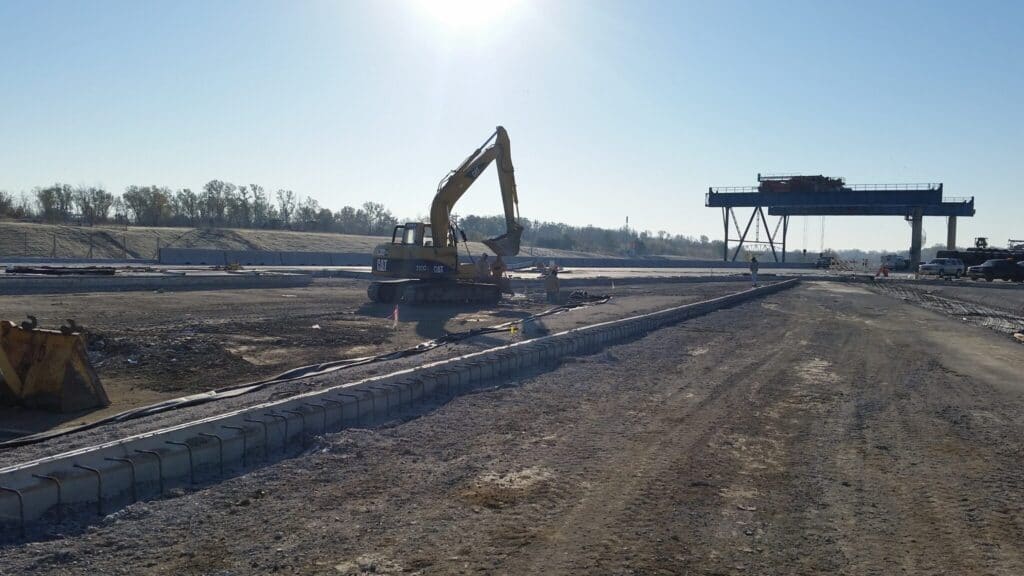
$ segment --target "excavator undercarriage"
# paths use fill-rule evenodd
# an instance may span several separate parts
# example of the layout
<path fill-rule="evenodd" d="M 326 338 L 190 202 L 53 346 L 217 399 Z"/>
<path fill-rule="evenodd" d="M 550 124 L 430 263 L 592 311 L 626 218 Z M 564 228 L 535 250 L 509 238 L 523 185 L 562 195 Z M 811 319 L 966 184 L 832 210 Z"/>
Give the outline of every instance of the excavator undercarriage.
<path fill-rule="evenodd" d="M 368 296 L 371 301 L 379 303 L 443 304 L 494 304 L 501 300 L 501 287 L 497 284 L 468 281 L 402 279 L 396 280 L 373 282 L 368 288 Z"/>

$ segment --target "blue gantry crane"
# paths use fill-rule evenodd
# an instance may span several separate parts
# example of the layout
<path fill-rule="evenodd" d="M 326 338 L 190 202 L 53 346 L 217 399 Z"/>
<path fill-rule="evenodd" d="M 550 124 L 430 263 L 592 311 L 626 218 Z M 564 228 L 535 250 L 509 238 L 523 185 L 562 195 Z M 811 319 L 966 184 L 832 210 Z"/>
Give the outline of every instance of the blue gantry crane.
<path fill-rule="evenodd" d="M 955 250 L 957 217 L 975 215 L 974 198 L 944 198 L 942 183 L 911 184 L 847 185 L 843 178 L 814 175 L 785 174 L 769 175 L 758 174 L 758 185 L 750 187 L 709 187 L 705 205 L 722 209 L 725 238 L 723 260 L 730 261 L 729 246 L 732 241 L 737 242 L 731 258 L 734 262 L 745 243 L 767 244 L 776 262 L 786 262 L 786 242 L 790 216 L 903 216 L 911 225 L 910 259 L 913 270 L 920 262 L 922 235 L 923 216 L 944 216 L 948 218 L 947 246 Z M 768 241 L 747 239 L 754 221 L 764 224 Z M 740 230 L 735 208 L 753 208 L 744 230 Z M 773 231 L 768 222 L 768 216 L 779 217 Z M 730 219 L 736 230 L 737 238 L 730 238 Z M 776 246 L 781 248 L 781 257 Z"/>

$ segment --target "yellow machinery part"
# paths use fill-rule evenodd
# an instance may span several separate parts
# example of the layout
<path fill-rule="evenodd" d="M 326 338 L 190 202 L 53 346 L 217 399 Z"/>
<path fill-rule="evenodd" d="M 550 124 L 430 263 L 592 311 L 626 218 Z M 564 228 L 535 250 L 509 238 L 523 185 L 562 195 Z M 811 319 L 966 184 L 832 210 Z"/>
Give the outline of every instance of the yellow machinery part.
<path fill-rule="evenodd" d="M 38 329 L 27 329 L 8 321 L 0 321 L 0 371 L 4 379 L 0 383 L 0 397 L 9 397 L 16 403 L 26 407 L 61 412 L 72 412 L 110 405 L 109 399 L 87 355 L 84 336 L 79 333 L 66 334 L 59 331 Z"/>

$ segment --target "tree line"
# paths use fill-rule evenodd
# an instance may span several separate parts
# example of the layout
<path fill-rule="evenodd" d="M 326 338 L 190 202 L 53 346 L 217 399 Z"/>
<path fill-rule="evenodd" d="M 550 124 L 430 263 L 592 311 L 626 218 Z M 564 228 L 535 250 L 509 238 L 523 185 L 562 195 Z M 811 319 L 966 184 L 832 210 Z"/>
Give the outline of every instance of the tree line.
<path fill-rule="evenodd" d="M 212 179 L 197 191 L 187 188 L 175 190 L 159 186 L 129 186 L 120 194 L 114 194 L 101 187 L 76 186 L 60 183 L 37 188 L 16 198 L 0 190 L 0 215 L 54 224 L 77 224 L 87 226 L 109 223 L 157 227 L 208 227 L 278 229 L 388 236 L 399 221 L 382 203 L 365 202 L 359 207 L 345 206 L 337 211 L 321 206 L 315 198 L 299 196 L 291 190 L 279 189 L 271 193 L 258 184 L 236 184 Z M 520 220 L 524 228 L 523 240 L 526 245 L 599 254 L 646 255 L 676 255 L 712 259 L 721 257 L 722 243 L 703 236 L 697 238 L 660 231 L 640 231 L 626 227 L 612 229 L 524 219 Z M 505 233 L 504 216 L 455 216 L 459 228 L 473 241 L 494 237 Z"/>
<path fill-rule="evenodd" d="M 99 187 L 77 187 L 61 183 L 45 187 L 38 187 L 16 199 L 8 193 L 0 191 L 0 216 L 33 219 L 44 223 L 93 225 L 113 222 L 143 226 L 212 227 L 283 229 L 377 235 L 389 233 L 398 220 L 381 204 L 367 201 L 359 207 L 346 206 L 336 212 L 322 206 L 312 197 L 301 197 L 291 190 L 280 189 L 272 193 L 257 184 L 235 184 L 219 180 L 210 180 L 198 191 L 186 188 L 173 191 L 167 187 L 130 185 L 119 196 Z"/>
<path fill-rule="evenodd" d="M 519 221 L 525 227 L 522 238 L 525 245 L 590 253 L 638 256 L 663 255 L 673 255 L 707 259 L 719 259 L 722 254 L 722 241 L 710 241 L 707 236 L 693 237 L 669 233 L 663 230 L 655 232 L 637 230 L 627 227 L 613 229 L 590 226 L 575 226 L 562 223 L 535 221 L 524 218 Z M 504 216 L 480 216 L 470 215 L 458 219 L 458 227 L 466 232 L 468 240 L 478 240 L 494 237 L 504 233 L 506 227 Z"/>

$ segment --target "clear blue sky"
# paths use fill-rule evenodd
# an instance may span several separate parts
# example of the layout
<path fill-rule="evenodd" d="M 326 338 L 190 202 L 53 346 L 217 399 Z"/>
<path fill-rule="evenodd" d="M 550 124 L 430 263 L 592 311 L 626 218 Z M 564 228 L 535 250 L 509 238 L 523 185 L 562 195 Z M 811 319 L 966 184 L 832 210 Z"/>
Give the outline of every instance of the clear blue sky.
<path fill-rule="evenodd" d="M 801 171 L 843 176 L 851 183 L 943 181 L 949 196 L 976 196 L 978 216 L 960 223 L 961 244 L 980 234 L 999 242 L 1024 235 L 1020 187 L 1024 144 L 1024 2 L 978 2 L 734 2 L 525 0 L 293 1 L 0 1 L 0 188 L 16 193 L 56 181 L 123 189 L 128 183 L 198 188 L 211 178 L 294 190 L 334 209 L 368 200 L 382 201 L 402 218 L 425 214 L 437 182 L 500 123 L 510 131 L 524 217 L 614 227 L 629 219 L 638 228 L 721 238 L 721 214 L 703 206 L 703 192 L 711 185 L 752 185 L 757 172 Z M 826 247 L 907 248 L 910 228 L 899 218 L 835 218 L 825 221 Z M 489 172 L 457 208 L 460 213 L 499 213 L 496 177 Z M 817 251 L 821 242 L 818 218 L 792 223 L 791 245 Z M 925 219 L 929 244 L 945 239 L 943 219 Z"/>

